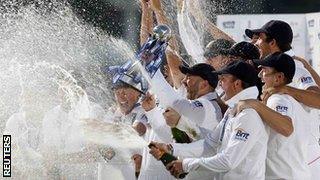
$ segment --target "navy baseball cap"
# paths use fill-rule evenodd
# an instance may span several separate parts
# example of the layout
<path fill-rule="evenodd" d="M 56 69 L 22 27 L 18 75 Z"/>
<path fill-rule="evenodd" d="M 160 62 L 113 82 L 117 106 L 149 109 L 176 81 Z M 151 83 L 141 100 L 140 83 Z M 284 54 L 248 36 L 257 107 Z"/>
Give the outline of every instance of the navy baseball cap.
<path fill-rule="evenodd" d="M 230 63 L 225 67 L 222 69 L 218 71 L 214 71 L 213 73 L 221 75 L 222 74 L 230 74 L 234 76 L 242 81 L 247 83 L 251 86 L 256 86 L 256 85 L 258 81 L 258 75 L 256 69 L 251 65 L 247 63 L 240 60 L 237 60 Z"/>
<path fill-rule="evenodd" d="M 277 53 L 274 53 L 261 60 L 254 60 L 254 62 L 257 66 L 258 65 L 275 68 L 276 71 L 284 73 L 284 74 L 287 79 L 289 84 L 291 82 L 294 76 L 295 72 L 295 63 L 292 57 L 284 53 L 279 52 L 275 52 Z"/>
<path fill-rule="evenodd" d="M 259 29 L 251 29 L 253 30 L 247 29 L 245 30 L 245 34 L 250 38 L 252 38 L 254 34 L 265 33 L 272 37 L 273 38 L 278 42 L 286 44 L 289 43 L 291 44 L 293 39 L 293 33 L 291 28 L 289 24 L 283 21 L 277 20 L 272 20 L 268 22 Z"/>
<path fill-rule="evenodd" d="M 211 87 L 216 88 L 218 82 L 218 78 L 217 74 L 212 73 L 215 69 L 210 65 L 203 63 L 199 63 L 189 67 L 185 65 L 182 65 L 179 67 L 180 71 L 184 74 L 188 74 L 198 76 L 200 76 L 202 79 L 207 80 Z"/>
<path fill-rule="evenodd" d="M 244 60 L 250 60 L 257 59 L 260 57 L 260 53 L 258 48 L 254 45 L 253 44 L 248 42 L 243 41 L 238 43 L 237 43 L 233 45 L 230 49 L 224 50 L 223 51 L 224 54 L 226 55 L 230 55 L 238 57 L 243 59 Z"/>

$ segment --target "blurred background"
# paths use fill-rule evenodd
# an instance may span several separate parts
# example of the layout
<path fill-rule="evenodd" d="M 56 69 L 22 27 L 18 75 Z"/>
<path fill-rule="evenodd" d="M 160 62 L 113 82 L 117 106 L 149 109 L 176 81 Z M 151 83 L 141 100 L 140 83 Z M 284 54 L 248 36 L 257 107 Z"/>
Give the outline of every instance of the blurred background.
<path fill-rule="evenodd" d="M 140 21 L 140 15 L 139 0 L 68 0 L 77 14 L 87 22 L 99 27 L 113 35 L 113 36 L 123 38 L 137 45 L 138 40 Z M 206 5 L 210 6 L 205 8 L 208 17 L 210 17 L 215 21 L 215 15 L 222 14 L 248 14 L 271 13 L 301 13 L 320 12 L 320 0 L 245 0 L 247 1 L 239 0 L 199 0 L 202 1 L 206 1 Z M 164 1 L 171 1 L 169 0 L 161 0 Z"/>
<path fill-rule="evenodd" d="M 140 9 L 139 0 L 66 0 L 68 1 L 79 18 L 109 33 L 115 37 L 122 38 L 134 46 L 138 45 L 138 40 L 140 21 Z M 239 0 L 199 0 L 204 1 L 207 7 L 204 7 L 208 18 L 209 16 L 214 21 L 217 14 L 244 14 L 277 13 L 301 13 L 320 12 L 320 0 L 245 0 L 247 1 Z M 15 2 L 11 4 L 22 5 L 33 4 L 36 0 L 8 0 Z M 173 1 L 175 0 L 161 0 L 164 2 Z M 50 0 L 45 1 L 50 2 Z"/>

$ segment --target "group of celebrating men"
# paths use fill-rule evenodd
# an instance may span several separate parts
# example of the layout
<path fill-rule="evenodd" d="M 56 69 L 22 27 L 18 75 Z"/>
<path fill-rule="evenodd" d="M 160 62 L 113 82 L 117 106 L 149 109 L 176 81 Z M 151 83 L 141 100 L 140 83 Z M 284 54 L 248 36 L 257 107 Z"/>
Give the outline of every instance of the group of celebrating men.
<path fill-rule="evenodd" d="M 135 129 L 149 142 L 154 145 L 150 150 L 146 147 L 141 155 L 133 155 L 138 179 L 169 179 L 178 178 L 181 173 L 188 173 L 186 179 L 318 179 L 311 175 L 307 162 L 308 142 L 307 138 L 310 132 L 310 108 L 320 108 L 320 101 L 319 76 L 303 58 L 295 56 L 291 46 L 293 35 L 292 29 L 288 23 L 278 20 L 273 20 L 268 22 L 259 29 L 246 29 L 245 33 L 252 41 L 236 43 L 227 35 L 211 24 L 216 39 L 210 42 L 206 47 L 203 55 L 206 62 L 188 66 L 175 50 L 174 38 L 170 41 L 166 56 L 167 63 L 163 71 L 158 70 L 151 80 L 151 90 L 145 94 L 142 101 L 138 102 L 141 92 L 133 86 L 124 82 L 115 85 L 116 99 L 120 108 L 125 115 L 140 107 L 146 119 L 142 125 L 134 124 Z M 159 24 L 168 22 L 164 17 L 159 1 L 155 0 L 149 2 L 141 1 L 142 11 L 141 40 L 146 30 L 154 13 Z M 192 142 L 188 143 L 181 143 L 173 142 L 171 128 L 177 128 L 186 133 Z M 168 153 L 180 158 L 164 167 L 159 160 L 164 152 Z M 135 92 L 135 98 L 131 98 Z"/>
<path fill-rule="evenodd" d="M 95 149 L 90 149 L 85 153 L 79 153 L 82 157 L 101 156 L 107 161 L 99 162 L 98 173 L 98 179 L 110 179 L 115 178 L 113 171 L 119 171 L 123 179 L 156 180 L 166 180 L 179 178 L 180 174 L 187 173 L 186 179 L 262 179 L 317 179 L 317 171 L 313 172 L 308 164 L 308 138 L 310 134 L 310 113 L 320 108 L 320 77 L 309 64 L 306 60 L 295 55 L 292 49 L 293 32 L 289 24 L 283 21 L 275 20 L 270 21 L 258 29 L 246 29 L 245 34 L 250 38 L 252 42 L 236 42 L 229 36 L 207 20 L 196 9 L 196 1 L 177 0 L 178 18 L 186 15 L 185 10 L 186 6 L 193 7 L 190 11 L 195 20 L 204 22 L 205 30 L 211 33 L 214 40 L 209 43 L 203 52 L 191 52 L 189 44 L 184 43 L 188 53 L 200 54 L 199 59 L 193 59 L 199 62 L 192 65 L 186 64 L 187 60 L 180 55 L 176 35 L 171 38 L 165 56 L 165 62 L 161 68 L 157 70 L 150 80 L 151 86 L 147 93 L 141 89 L 141 85 L 132 79 L 122 80 L 116 82 L 112 86 L 117 106 L 104 119 L 111 122 L 121 122 L 130 125 L 143 138 L 154 146 L 144 147 L 142 151 L 132 153 L 132 162 L 118 156 L 117 150 L 110 148 L 99 148 L 99 154 L 94 154 Z M 72 129 L 70 124 L 63 125 L 62 121 L 54 125 L 53 121 L 63 118 L 68 119 L 71 113 L 65 113 L 70 110 L 62 104 L 45 117 L 44 126 L 52 124 L 51 131 L 43 130 L 48 152 L 53 150 L 52 143 L 61 144 Z M 152 33 L 154 21 L 158 24 L 165 24 L 170 25 L 161 6 L 160 0 L 141 0 L 142 15 L 140 40 L 142 45 Z M 18 132 L 17 128 L 27 126 L 11 117 L 6 124 L 6 133 L 26 138 L 23 132 Z M 164 152 L 179 158 L 164 166 L 159 160 Z M 177 132 L 187 137 L 187 141 L 179 142 L 174 137 Z M 141 55 L 142 60 L 147 60 L 153 55 L 146 52 Z M 50 167 L 53 174 L 62 174 L 58 167 Z M 96 157 L 91 161 L 83 162 L 83 166 L 92 166 L 91 162 L 96 162 Z M 192 43 L 192 39 L 185 41 L 181 41 Z M 101 120 L 103 116 L 94 118 Z M 81 177 L 87 179 L 93 176 Z M 68 143 L 60 146 L 67 147 Z M 76 133 L 77 128 L 72 126 Z M 64 159 L 59 156 L 59 161 Z"/>

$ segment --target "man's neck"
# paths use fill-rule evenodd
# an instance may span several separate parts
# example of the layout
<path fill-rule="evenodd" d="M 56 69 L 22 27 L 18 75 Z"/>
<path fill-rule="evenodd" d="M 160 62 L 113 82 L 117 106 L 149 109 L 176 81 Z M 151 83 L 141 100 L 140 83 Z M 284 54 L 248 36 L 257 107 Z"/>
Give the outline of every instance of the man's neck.
<path fill-rule="evenodd" d="M 232 93 L 234 94 L 229 94 L 229 97 L 226 96 L 226 95 L 222 97 L 223 101 L 227 101 L 235 96 L 243 90 L 244 89 L 239 89 L 235 92 Z"/>
<path fill-rule="evenodd" d="M 278 52 L 282 52 L 279 47 L 272 47 L 271 49 L 271 53 L 269 54 L 272 54 Z"/>
<path fill-rule="evenodd" d="M 282 82 L 273 86 L 275 88 L 277 88 L 288 85 L 284 82 Z"/>
<path fill-rule="evenodd" d="M 210 90 L 206 90 L 208 91 L 199 92 L 195 99 L 199 98 L 209 93 L 214 92 Z"/>

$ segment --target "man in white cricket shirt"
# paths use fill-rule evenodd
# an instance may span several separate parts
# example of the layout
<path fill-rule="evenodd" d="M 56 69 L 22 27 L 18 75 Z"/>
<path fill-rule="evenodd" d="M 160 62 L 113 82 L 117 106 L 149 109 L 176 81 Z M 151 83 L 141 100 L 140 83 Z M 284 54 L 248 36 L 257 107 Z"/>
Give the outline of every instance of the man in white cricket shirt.
<path fill-rule="evenodd" d="M 238 101 L 246 99 L 256 99 L 258 94 L 258 90 L 255 85 L 257 81 L 257 74 L 254 68 L 250 65 L 241 61 L 234 61 L 222 70 L 214 72 L 221 75 L 220 81 L 226 97 L 226 103 L 229 107 L 223 118 L 213 132 L 209 134 L 206 138 L 189 144 L 174 144 L 168 145 L 159 143 L 155 143 L 156 148 L 152 148 L 150 152 L 157 158 L 159 158 L 159 152 L 157 148 L 170 152 L 175 156 L 183 157 L 185 159 L 174 161 L 166 166 L 173 176 L 177 176 L 184 172 L 191 172 L 201 168 L 206 168 L 216 173 L 215 178 L 218 179 L 265 179 L 265 163 L 267 148 L 268 135 L 265 126 L 257 112 L 253 109 L 246 109 L 234 117 L 231 113 Z M 211 153 L 211 157 L 202 157 L 207 155 Z"/>
<path fill-rule="evenodd" d="M 293 38 L 293 33 L 291 28 L 289 24 L 283 21 L 276 20 L 272 20 L 267 23 L 259 29 L 254 29 L 252 30 L 246 29 L 246 35 L 251 38 L 254 35 L 259 35 L 259 39 L 256 41 L 255 45 L 259 48 L 260 52 L 260 59 L 261 59 L 273 53 L 277 52 L 281 52 L 285 53 L 294 58 L 295 55 L 291 47 L 291 45 Z M 300 102 L 308 106 L 315 107 L 315 102 L 320 102 L 320 88 L 316 84 L 314 80 L 308 70 L 304 68 L 303 63 L 297 60 L 294 60 L 296 70 L 292 82 L 288 85 L 292 87 L 288 93 Z M 316 93 L 308 93 L 308 91 L 312 91 Z M 309 90 L 307 91 L 299 91 L 299 89 L 304 90 Z M 300 96 L 300 95 L 304 94 L 304 97 Z"/>
<path fill-rule="evenodd" d="M 304 118 L 307 117 L 307 113 L 300 103 L 298 102 L 291 96 L 286 94 L 274 94 L 269 97 L 265 105 L 258 101 L 247 101 L 246 106 L 257 110 L 262 119 L 270 128 L 270 132 L 268 144 L 268 150 L 266 167 L 266 179 L 310 179 L 310 175 L 309 168 L 307 164 L 307 158 L 308 136 L 309 130 L 308 121 Z M 291 83 L 295 70 L 294 60 L 289 56 L 283 53 L 278 52 L 268 56 L 263 60 L 259 60 L 255 61 L 256 64 L 261 66 L 262 69 L 259 74 L 265 84 L 262 88 L 266 89 L 272 87 L 282 86 Z"/>
<path fill-rule="evenodd" d="M 210 73 L 215 69 L 208 64 L 200 63 L 190 67 L 184 66 L 180 66 L 180 70 L 185 76 L 182 82 L 187 90 L 187 98 L 180 96 L 165 80 L 163 76 L 159 70 L 152 79 L 152 90 L 159 99 L 161 106 L 166 108 L 170 107 L 179 113 L 179 115 L 182 117 L 177 119 L 177 127 L 181 128 L 190 134 L 187 129 L 198 132 L 196 136 L 192 136 L 192 138 L 195 138 L 201 134 L 199 128 L 203 131 L 213 130 L 222 118 L 221 110 L 217 102 L 217 94 L 214 90 L 217 85 L 218 81 L 218 76 Z M 187 128 L 182 128 L 185 126 L 190 126 Z"/>
<path fill-rule="evenodd" d="M 175 121 L 175 127 L 176 127 L 186 132 L 190 138 L 197 140 L 204 137 L 206 134 L 214 129 L 222 118 L 221 110 L 217 102 L 217 94 L 214 90 L 218 82 L 218 75 L 210 73 L 215 69 L 211 66 L 204 63 L 200 63 L 190 67 L 184 66 L 180 66 L 180 72 L 186 75 L 182 82 L 187 90 L 187 98 L 181 97 L 166 81 L 159 70 L 152 79 L 152 87 L 151 89 L 159 99 L 161 106 L 167 108 L 169 107 L 176 111 L 178 115 L 176 119 L 170 121 Z M 211 179 L 213 173 L 205 169 L 204 169 L 190 173 L 188 179 Z M 165 112 L 164 115 L 168 115 Z"/>
<path fill-rule="evenodd" d="M 261 58 L 262 58 L 269 54 L 277 52 L 282 52 L 288 54 L 294 58 L 295 66 L 296 70 L 292 82 L 287 86 L 282 86 L 266 89 L 264 94 L 266 99 L 273 93 L 282 93 L 288 94 L 294 98 L 299 102 L 307 106 L 312 107 L 318 109 L 306 108 L 307 111 L 311 112 L 306 119 L 308 119 L 309 125 L 311 129 L 309 135 L 308 134 L 310 140 L 309 145 L 309 155 L 308 161 L 312 170 L 312 179 L 317 179 L 320 175 L 320 159 L 316 160 L 320 155 L 320 146 L 318 142 L 314 136 L 318 137 L 320 133 L 319 130 L 319 116 L 316 114 L 319 114 L 320 102 L 320 91 L 319 86 L 317 86 L 314 79 L 312 75 L 297 58 L 291 48 L 291 44 L 293 39 L 293 32 L 289 24 L 283 21 L 276 20 L 272 20 L 267 23 L 259 29 L 247 30 L 245 31 L 247 36 L 251 38 L 255 35 L 259 36 L 258 40 L 255 43 L 260 50 Z"/>

